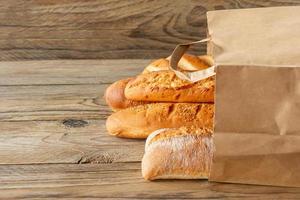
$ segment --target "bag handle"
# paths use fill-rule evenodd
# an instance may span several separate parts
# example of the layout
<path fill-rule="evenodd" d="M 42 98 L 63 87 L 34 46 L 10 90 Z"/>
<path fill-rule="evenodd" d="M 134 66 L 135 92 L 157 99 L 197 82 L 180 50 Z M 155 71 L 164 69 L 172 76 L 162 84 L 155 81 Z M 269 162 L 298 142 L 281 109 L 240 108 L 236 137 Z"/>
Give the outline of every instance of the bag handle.
<path fill-rule="evenodd" d="M 195 72 L 188 72 L 184 73 L 180 71 L 177 70 L 178 63 L 184 54 L 189 48 L 189 47 L 193 45 L 205 43 L 211 40 L 211 38 L 206 38 L 198 41 L 187 43 L 177 45 L 172 54 L 171 55 L 169 67 L 169 69 L 175 73 L 180 79 L 186 80 L 192 82 L 196 82 L 202 80 L 211 76 L 215 75 L 215 66 L 212 66 L 206 69 L 197 71 Z"/>

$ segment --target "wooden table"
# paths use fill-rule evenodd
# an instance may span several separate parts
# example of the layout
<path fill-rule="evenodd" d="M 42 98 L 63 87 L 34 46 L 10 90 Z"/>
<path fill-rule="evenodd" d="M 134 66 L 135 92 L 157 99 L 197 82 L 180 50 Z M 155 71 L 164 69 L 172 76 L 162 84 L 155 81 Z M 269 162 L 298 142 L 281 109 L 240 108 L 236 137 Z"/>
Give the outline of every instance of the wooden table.
<path fill-rule="evenodd" d="M 293 199 L 300 198 L 300 188 L 287 188 L 230 184 L 209 183 L 204 180 L 200 181 L 182 180 L 170 180 L 149 182 L 142 179 L 140 169 L 140 163 L 144 148 L 144 141 L 140 140 L 120 139 L 108 135 L 105 129 L 105 120 L 111 112 L 103 100 L 104 89 L 112 82 L 119 79 L 137 74 L 150 61 L 146 60 L 80 60 L 74 61 L 68 60 L 47 61 L 5 62 L 0 63 L 0 187 L 0 199 L 17 198 L 39 199 L 44 198 L 105 198 L 128 199 L 221 199 L 225 198 L 236 199 Z"/>

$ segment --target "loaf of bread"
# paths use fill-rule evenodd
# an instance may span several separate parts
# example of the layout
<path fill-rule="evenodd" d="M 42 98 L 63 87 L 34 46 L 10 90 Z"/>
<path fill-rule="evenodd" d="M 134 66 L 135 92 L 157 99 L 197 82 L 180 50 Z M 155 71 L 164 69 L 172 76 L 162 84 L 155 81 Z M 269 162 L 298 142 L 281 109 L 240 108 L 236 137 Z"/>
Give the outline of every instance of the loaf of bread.
<path fill-rule="evenodd" d="M 107 103 L 113 111 L 115 111 L 137 105 L 145 104 L 150 102 L 143 100 L 142 101 L 136 100 L 130 100 L 125 97 L 124 92 L 126 86 L 129 81 L 135 78 L 128 78 L 117 81 L 108 87 L 105 93 L 104 97 Z M 207 55 L 201 56 L 197 56 L 186 54 L 184 54 L 178 65 L 179 69 L 183 71 L 193 71 L 203 69 L 213 65 L 211 57 Z M 151 63 L 144 69 L 143 74 L 160 71 L 169 69 L 169 61 L 170 57 L 164 59 L 164 58 L 156 60 Z"/>
<path fill-rule="evenodd" d="M 106 102 L 113 111 L 115 111 L 137 105 L 145 104 L 148 102 L 142 101 L 136 101 L 127 99 L 124 94 L 124 91 L 127 84 L 130 80 L 134 79 L 132 76 L 131 78 L 123 79 L 117 81 L 112 84 L 106 89 L 104 97 Z M 143 72 L 144 73 L 149 73 L 155 71 L 168 70 L 169 61 L 165 59 L 158 59 L 148 65 Z"/>
<path fill-rule="evenodd" d="M 177 66 L 179 70 L 188 71 L 196 71 L 200 70 L 205 69 L 213 65 L 213 60 L 210 55 L 209 57 L 208 55 L 198 56 L 188 54 L 184 54 L 178 63 Z M 170 62 L 171 56 L 170 56 L 166 59 Z"/>
<path fill-rule="evenodd" d="M 138 76 L 133 80 L 129 81 L 125 89 L 125 95 L 127 99 L 138 101 L 144 101 L 167 102 L 193 102 L 197 103 L 210 102 L 208 103 L 214 102 L 215 78 L 214 76 L 205 79 L 194 83 L 178 78 L 174 72 L 170 71 L 161 71 L 159 72 L 153 72 L 146 74 L 142 74 Z"/>
<path fill-rule="evenodd" d="M 178 64 L 178 69 L 182 71 L 196 71 L 200 70 L 205 69 L 213 65 L 213 61 L 211 57 L 207 55 L 200 56 L 196 56 L 188 54 L 184 54 L 180 60 Z M 151 63 L 146 67 L 142 73 L 142 74 L 149 73 L 154 71 L 169 70 L 170 55 L 169 57 L 165 59 L 163 58 L 156 60 Z"/>
<path fill-rule="evenodd" d="M 194 126 L 197 128 L 213 128 L 214 104 L 188 103 L 154 103 L 152 104 L 146 104 L 128 108 L 119 111 L 109 116 L 106 122 L 106 126 L 109 133 L 116 136 L 120 137 L 129 138 L 147 138 L 148 135 L 155 130 L 163 128 L 174 128 L 184 126 Z"/>
<path fill-rule="evenodd" d="M 126 86 L 129 81 L 133 79 L 134 78 L 126 78 L 128 79 L 123 79 L 115 82 L 108 87 L 105 92 L 104 98 L 106 102 L 113 111 L 115 111 L 126 108 L 147 103 L 148 102 L 142 101 L 136 101 L 130 100 L 125 97 L 124 92 Z"/>
<path fill-rule="evenodd" d="M 142 160 L 142 175 L 146 180 L 165 179 L 207 179 L 209 175 L 213 150 L 212 133 L 211 129 L 197 129 L 181 127 L 182 128 L 164 129 L 160 129 L 150 134 L 146 141 L 145 149 L 145 153 Z"/>
<path fill-rule="evenodd" d="M 197 57 L 199 58 L 199 59 L 206 63 L 206 65 L 210 67 L 214 65 L 214 61 L 212 57 L 209 55 L 202 55 Z"/>
<path fill-rule="evenodd" d="M 152 62 L 143 70 L 142 74 L 150 73 L 151 72 L 165 70 L 169 70 L 169 61 L 167 59 L 163 58 L 156 60 Z"/>

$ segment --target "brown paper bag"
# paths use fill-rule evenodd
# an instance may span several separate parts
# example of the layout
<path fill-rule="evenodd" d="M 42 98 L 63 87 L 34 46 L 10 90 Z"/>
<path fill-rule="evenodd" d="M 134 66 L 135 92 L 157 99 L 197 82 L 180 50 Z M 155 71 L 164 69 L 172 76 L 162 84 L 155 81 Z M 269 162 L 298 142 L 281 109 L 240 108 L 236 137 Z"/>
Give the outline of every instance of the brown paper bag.
<path fill-rule="evenodd" d="M 214 138 L 215 150 L 211 172 L 209 180 L 222 182 L 284 186 L 300 186 L 300 7 L 277 7 L 275 8 L 265 8 L 213 11 L 207 13 L 209 38 L 208 53 L 214 57 L 215 66 L 203 72 L 196 74 L 178 74 L 180 77 L 195 81 L 216 73 L 215 122 Z M 175 67 L 178 60 L 190 44 L 179 46 L 174 52 L 174 56 L 171 63 L 171 67 Z"/>

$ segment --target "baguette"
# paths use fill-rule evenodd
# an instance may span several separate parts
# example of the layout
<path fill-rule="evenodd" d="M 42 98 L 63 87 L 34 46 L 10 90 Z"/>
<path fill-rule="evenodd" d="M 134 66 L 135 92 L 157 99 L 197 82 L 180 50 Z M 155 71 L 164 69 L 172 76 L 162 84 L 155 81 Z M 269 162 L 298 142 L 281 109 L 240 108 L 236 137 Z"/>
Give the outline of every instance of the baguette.
<path fill-rule="evenodd" d="M 209 55 L 202 55 L 197 57 L 204 62 L 210 67 L 214 65 L 214 61 L 212 57 Z"/>
<path fill-rule="evenodd" d="M 106 89 L 104 97 L 106 102 L 113 111 L 116 111 L 130 107 L 143 104 L 144 104 L 148 103 L 144 101 L 138 101 L 130 100 L 125 97 L 124 92 L 126 86 L 129 81 L 134 79 L 132 76 L 131 78 L 123 79 L 117 81 L 112 84 Z M 164 59 L 158 59 L 153 62 L 147 66 L 143 72 L 144 73 L 149 73 L 155 71 L 168 70 L 168 66 L 169 64 L 168 60 Z"/>
<path fill-rule="evenodd" d="M 117 112 L 108 117 L 106 123 L 106 127 L 109 133 L 116 136 L 126 138 L 138 138 L 140 139 L 147 138 L 148 135 L 155 130 L 162 128 L 175 128 L 183 126 L 194 126 L 197 128 L 202 127 L 211 128 L 213 127 L 214 105 L 212 104 L 203 104 L 181 103 L 154 103 L 152 104 L 146 104 L 128 108 Z"/>
<path fill-rule="evenodd" d="M 150 103 L 145 101 L 139 101 L 127 99 L 124 94 L 124 90 L 128 82 L 135 78 L 128 78 L 117 81 L 109 86 L 106 90 L 104 97 L 106 102 L 113 111 L 117 111 L 123 109 L 133 106 Z M 195 56 L 187 54 L 184 54 L 178 65 L 180 69 L 187 71 L 193 71 L 205 68 L 212 65 L 211 57 L 206 55 L 202 56 Z M 169 58 L 165 59 L 163 58 L 154 61 L 147 66 L 142 73 L 144 74 L 149 73 L 156 71 L 169 70 Z"/>
<path fill-rule="evenodd" d="M 138 76 L 133 80 L 129 81 L 125 89 L 125 95 L 127 99 L 138 101 L 144 101 L 167 102 L 184 102 L 205 103 L 210 103 L 214 102 L 215 78 L 214 76 L 205 79 L 194 83 L 178 78 L 174 72 L 170 71 L 162 71 L 158 72 L 152 72 L 147 74 L 143 74 Z"/>
<path fill-rule="evenodd" d="M 182 71 L 196 71 L 200 70 L 205 69 L 213 65 L 213 62 L 211 57 L 207 55 L 200 56 L 196 56 L 188 54 L 184 54 L 178 63 L 178 69 Z M 167 59 L 162 58 L 154 61 L 147 66 L 142 73 L 142 74 L 149 73 L 154 71 L 169 70 L 169 65 L 170 59 L 170 55 Z"/>
<path fill-rule="evenodd" d="M 184 54 L 178 63 L 178 65 L 177 65 L 179 70 L 188 71 L 196 71 L 205 69 L 213 65 L 213 61 L 211 57 L 212 56 L 205 55 L 201 56 L 197 56 L 188 54 Z M 170 62 L 171 56 L 170 56 L 166 59 Z"/>
<path fill-rule="evenodd" d="M 165 129 L 160 129 L 154 132 L 147 138 L 145 148 L 145 153 L 142 160 L 142 175 L 146 180 L 165 179 L 208 179 L 213 151 L 212 132 L 210 129 L 194 129 L 182 127 L 181 128 Z"/>
<path fill-rule="evenodd" d="M 165 70 L 169 70 L 169 61 L 167 59 L 163 58 L 156 60 L 152 62 L 143 70 L 142 74 L 150 73 L 151 72 Z"/>
<path fill-rule="evenodd" d="M 124 92 L 126 86 L 129 81 L 133 79 L 134 78 L 126 78 L 128 79 L 123 79 L 115 82 L 108 87 L 105 92 L 104 98 L 106 102 L 113 111 L 118 111 L 118 110 L 130 107 L 147 103 L 147 102 L 136 101 L 130 100 L 125 97 Z"/>

